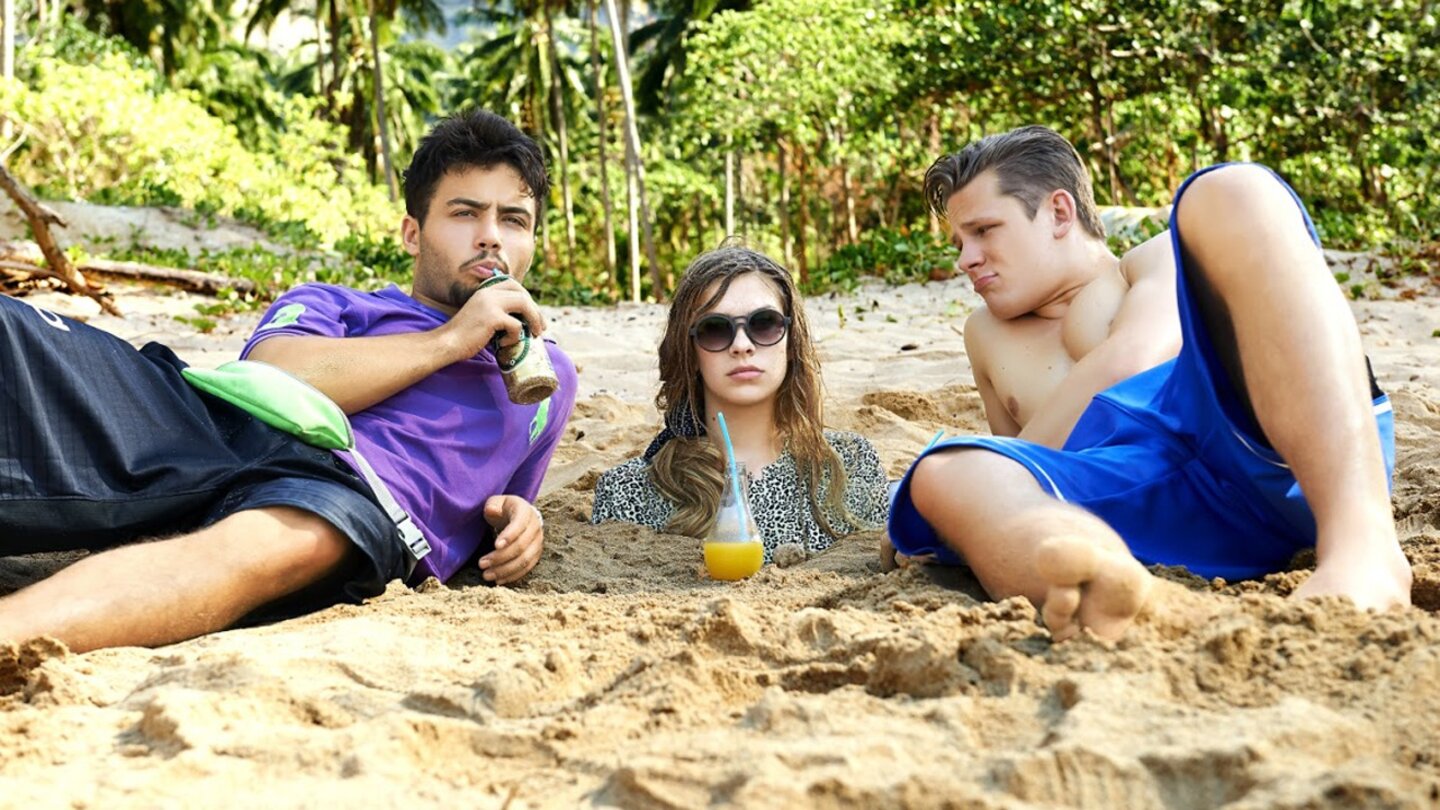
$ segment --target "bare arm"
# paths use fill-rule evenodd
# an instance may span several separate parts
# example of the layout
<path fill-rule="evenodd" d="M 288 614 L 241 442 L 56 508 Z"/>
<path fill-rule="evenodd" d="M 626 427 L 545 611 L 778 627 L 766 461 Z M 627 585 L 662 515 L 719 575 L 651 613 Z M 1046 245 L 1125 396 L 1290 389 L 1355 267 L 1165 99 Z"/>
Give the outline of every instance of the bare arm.
<path fill-rule="evenodd" d="M 430 332 L 367 337 L 340 338 L 313 336 L 280 335 L 255 344 L 248 358 L 278 366 L 302 378 L 334 400 L 346 414 L 352 414 L 365 409 L 418 382 L 434 372 L 463 358 L 452 341 L 447 341 L 438 329 Z"/>
<path fill-rule="evenodd" d="M 525 289 L 512 279 L 476 293 L 447 323 L 428 332 L 343 338 L 315 336 L 277 335 L 253 346 L 248 358 L 273 364 L 299 376 L 334 400 L 348 415 L 361 411 L 407 388 L 440 369 L 478 354 L 498 334 L 503 333 L 501 343 L 515 343 L 520 337 L 520 322 L 513 313 L 534 326 L 536 335 L 544 329 L 544 321 Z"/>
<path fill-rule="evenodd" d="M 1125 379 L 1174 357 L 1180 349 L 1181 336 L 1175 291 L 1176 277 L 1168 231 L 1127 253 L 1120 269 L 1130 285 L 1111 324 L 1107 337 L 1078 361 L 1044 404 L 1017 435 L 1021 438 L 1055 448 L 1062 447 L 1074 426 L 1095 395 Z"/>
<path fill-rule="evenodd" d="M 986 348 L 993 334 L 988 327 L 990 315 L 986 310 L 978 310 L 966 320 L 964 335 L 966 350 L 978 390 L 981 396 L 988 424 L 993 435 L 1013 437 L 1019 435 L 1021 427 L 1001 401 L 989 376 Z"/>

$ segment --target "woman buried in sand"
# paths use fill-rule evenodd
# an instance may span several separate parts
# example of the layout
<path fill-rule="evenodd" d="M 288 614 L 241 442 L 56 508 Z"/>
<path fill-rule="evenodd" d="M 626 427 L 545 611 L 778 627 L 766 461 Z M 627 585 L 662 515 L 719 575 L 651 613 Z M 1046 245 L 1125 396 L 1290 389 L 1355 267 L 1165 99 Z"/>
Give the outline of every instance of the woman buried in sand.
<path fill-rule="evenodd" d="M 602 474 L 596 487 L 592 522 L 625 521 L 676 534 L 703 537 L 714 523 L 724 484 L 723 449 L 715 415 L 723 411 L 738 460 L 747 471 L 750 506 L 762 536 L 767 563 L 781 545 L 795 544 L 809 552 L 823 550 L 851 531 L 883 525 L 888 511 L 887 481 L 874 448 L 858 434 L 823 430 L 820 371 L 803 310 L 790 274 L 767 256 L 743 247 L 727 245 L 699 256 L 689 265 L 676 291 L 659 354 L 660 389 L 656 401 L 666 424 L 642 455 Z"/>

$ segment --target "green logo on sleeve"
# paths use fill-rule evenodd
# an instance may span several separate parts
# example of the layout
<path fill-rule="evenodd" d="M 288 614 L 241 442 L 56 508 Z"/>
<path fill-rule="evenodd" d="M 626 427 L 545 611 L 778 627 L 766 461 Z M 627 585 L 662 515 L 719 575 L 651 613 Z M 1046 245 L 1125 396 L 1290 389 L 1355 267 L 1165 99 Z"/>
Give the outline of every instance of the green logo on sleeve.
<path fill-rule="evenodd" d="M 293 303 L 285 306 L 276 311 L 270 321 L 260 327 L 259 330 L 265 330 L 279 328 L 295 324 L 306 309 L 305 304 Z"/>
<path fill-rule="evenodd" d="M 531 422 L 529 432 L 529 444 L 533 445 L 548 423 L 548 415 L 550 403 L 550 399 L 548 398 L 539 403 L 536 413 Z"/>

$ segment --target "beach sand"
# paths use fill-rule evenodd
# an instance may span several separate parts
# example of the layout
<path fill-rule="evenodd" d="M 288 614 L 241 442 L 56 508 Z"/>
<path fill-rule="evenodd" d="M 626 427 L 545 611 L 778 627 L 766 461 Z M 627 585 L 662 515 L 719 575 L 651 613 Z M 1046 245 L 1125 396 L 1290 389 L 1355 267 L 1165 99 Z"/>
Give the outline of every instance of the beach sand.
<path fill-rule="evenodd" d="M 625 525 L 589 526 L 592 485 L 602 470 L 641 451 L 657 428 L 654 354 L 665 312 L 657 305 L 549 309 L 553 333 L 581 367 L 579 402 L 538 501 L 547 518 L 546 554 L 518 588 L 490 588 L 471 576 L 409 590 L 397 584 L 365 606 L 342 606 L 279 624 L 230 631 L 156 650 L 129 648 L 74 655 L 46 640 L 0 651 L 0 805 L 13 807 L 378 806 L 685 808 L 708 805 L 759 807 L 1411 807 L 1440 805 L 1440 355 L 1440 300 L 1432 292 L 1353 304 L 1382 386 L 1393 394 L 1399 428 L 1395 510 L 1415 573 L 1414 608 L 1380 615 L 1360 613 L 1342 600 L 1288 601 L 1304 570 L 1233 584 L 1163 572 L 1192 590 L 1209 618 L 1189 630 L 1140 625 L 1116 645 L 1085 639 L 1054 645 L 1026 601 L 987 602 L 972 577 L 953 569 L 918 567 L 879 573 L 876 532 L 852 536 L 827 552 L 732 585 L 704 579 L 698 542 Z M 825 369 L 828 423 L 869 436 L 896 477 L 935 431 L 982 432 L 985 426 L 958 329 L 976 300 L 965 281 L 951 281 L 814 298 L 807 302 Z M 205 336 L 172 319 L 200 298 L 127 288 L 117 298 L 128 317 L 89 319 L 137 343 L 161 338 L 201 366 L 231 359 L 255 324 L 255 315 L 231 318 Z M 54 559 L 0 558 L 0 592 L 54 567 Z M 46 294 L 35 302 L 88 316 L 91 302 Z"/>

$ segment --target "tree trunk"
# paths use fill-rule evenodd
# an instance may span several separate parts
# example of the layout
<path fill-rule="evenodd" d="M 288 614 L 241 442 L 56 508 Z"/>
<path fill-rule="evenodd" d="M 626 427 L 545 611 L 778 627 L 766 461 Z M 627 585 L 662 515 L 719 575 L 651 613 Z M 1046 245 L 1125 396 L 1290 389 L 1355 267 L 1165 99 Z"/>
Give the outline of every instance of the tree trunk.
<path fill-rule="evenodd" d="M 617 257 L 613 221 L 612 203 L 608 178 L 608 127 L 605 103 L 604 70 L 599 56 L 598 17 L 595 0 L 589 0 L 591 49 L 590 57 L 594 77 L 598 132 L 598 152 L 606 252 L 605 265 L 612 287 L 618 295 L 620 289 L 616 272 Z"/>
<path fill-rule="evenodd" d="M 838 232 L 838 207 L 837 203 L 826 195 L 825 178 L 833 161 L 827 160 L 829 142 L 827 134 L 822 130 L 819 135 L 820 139 L 813 151 L 814 199 L 829 209 L 830 215 L 827 219 L 821 212 L 814 217 L 815 234 L 812 243 L 814 250 L 814 263 L 818 266 L 823 264 L 825 260 L 824 248 L 826 243 L 825 227 L 828 218 L 830 225 L 831 247 L 832 255 L 835 247 L 833 240 Z M 801 179 L 802 185 L 809 172 L 804 172 Z M 807 161 L 807 169 L 812 165 Z"/>
<path fill-rule="evenodd" d="M 15 71 L 15 4 L 18 0 L 0 0 L 0 78 L 9 79 L 14 77 Z M 7 119 L 0 122 L 0 140 L 8 141 L 12 133 L 11 122 Z"/>
<path fill-rule="evenodd" d="M 734 175 L 734 153 L 732 137 L 727 136 L 724 163 L 724 211 L 725 233 L 727 238 L 735 233 L 735 221 L 734 210 L 735 198 Z"/>
<path fill-rule="evenodd" d="M 858 230 L 852 181 L 845 145 L 846 133 L 843 124 L 836 127 L 837 156 L 840 169 L 847 239 L 849 244 L 855 244 L 858 240 Z"/>
<path fill-rule="evenodd" d="M 708 209 L 699 193 L 694 193 L 692 200 L 692 207 L 694 211 L 694 218 L 697 225 L 696 229 L 699 248 L 686 247 L 687 253 L 697 253 L 709 244 L 708 223 L 706 216 Z"/>
<path fill-rule="evenodd" d="M 16 17 L 15 8 L 16 0 L 0 0 L 0 77 L 13 78 L 15 71 L 15 21 Z"/>
<path fill-rule="evenodd" d="M 805 197 L 805 187 L 804 183 L 806 162 L 803 150 L 797 148 L 795 161 L 797 178 L 796 189 L 797 206 L 799 218 L 796 229 L 795 240 L 795 249 L 801 285 L 809 281 L 809 271 L 806 231 L 809 218 L 808 203 Z"/>
<path fill-rule="evenodd" d="M 392 161 L 384 94 L 383 70 L 378 32 L 380 20 L 376 5 L 379 0 L 371 0 L 370 29 L 370 45 L 372 65 L 374 100 L 374 110 L 379 151 L 381 158 L 381 166 L 391 203 L 398 201 L 398 191 Z"/>
<path fill-rule="evenodd" d="M 569 180 L 568 129 L 564 107 L 562 86 L 564 79 L 556 45 L 553 20 L 549 4 L 544 2 L 543 7 L 547 55 L 550 66 L 548 87 L 552 122 L 555 128 L 559 146 L 562 201 L 566 229 L 567 267 L 573 277 L 576 239 L 573 201 Z"/>
<path fill-rule="evenodd" d="M 328 9 L 330 21 L 329 29 L 331 40 L 331 73 L 329 83 L 326 87 L 326 107 L 332 121 L 338 120 L 338 112 L 335 97 L 339 90 L 339 85 L 344 56 L 341 40 L 341 21 L 338 8 L 339 0 L 330 0 Z"/>
<path fill-rule="evenodd" d="M 315 18 L 316 38 L 316 59 L 315 63 L 316 85 L 316 97 L 320 96 L 325 92 L 326 84 L 324 80 L 324 68 L 326 57 L 324 45 L 325 35 L 325 29 L 321 9 L 317 6 Z"/>
<path fill-rule="evenodd" d="M 256 293 L 258 288 L 253 281 L 184 268 L 167 267 L 135 262 L 88 258 L 78 261 L 75 269 L 85 275 L 120 278 L 128 280 L 161 283 L 190 291 L 214 295 L 228 288 L 241 293 Z M 38 243 L 21 242 L 0 242 L 0 265 L 7 269 L 38 275 L 61 276 L 41 264 L 48 263 Z"/>
<path fill-rule="evenodd" d="M 737 213 L 736 218 L 736 226 L 741 236 L 746 236 L 748 232 L 744 210 L 746 196 L 745 169 L 744 152 L 735 150 L 735 167 L 736 177 L 735 181 Z"/>
<path fill-rule="evenodd" d="M 624 33 L 621 28 L 621 21 L 617 13 L 615 0 L 605 0 L 607 15 L 610 20 L 618 79 L 625 113 L 626 147 L 627 162 L 634 192 L 631 201 L 633 226 L 634 208 L 638 205 L 644 239 L 644 245 L 652 276 L 652 293 L 658 301 L 666 298 L 654 244 L 650 213 L 645 195 L 641 149 Z M 635 283 L 631 294 L 638 297 L 638 257 L 632 245 L 632 279 Z M 632 226 L 631 237 L 633 242 L 634 231 Z"/>
<path fill-rule="evenodd" d="M 785 142 L 781 139 L 778 143 L 778 168 L 780 192 L 779 197 L 779 215 L 781 226 L 782 254 L 785 266 L 788 270 L 793 267 L 794 260 L 791 239 L 790 202 L 789 175 L 787 171 L 787 158 L 788 150 Z"/>
<path fill-rule="evenodd" d="M 628 41 L 629 21 L 631 17 L 632 3 L 628 0 L 620 0 L 619 7 L 619 12 L 620 16 L 619 21 L 622 32 L 625 32 L 625 46 L 624 50 L 628 55 Z M 607 14 L 613 21 L 615 8 L 611 7 L 607 10 Z"/>
<path fill-rule="evenodd" d="M 521 115 L 532 122 L 536 140 L 548 154 L 550 141 L 548 134 L 552 131 L 553 124 L 548 92 L 549 84 L 549 63 L 545 56 L 544 42 L 540 46 L 535 55 L 534 71 L 539 80 L 527 83 L 527 93 L 522 109 L 529 112 Z M 541 267 L 556 267 L 559 263 L 548 222 L 549 218 L 543 206 L 547 201 L 537 201 L 537 210 L 540 214 L 539 229 L 541 240 Z"/>
<path fill-rule="evenodd" d="M 626 169 L 627 229 L 627 240 L 630 263 L 629 284 L 631 302 L 641 301 L 640 268 L 641 264 L 638 216 L 638 196 L 635 170 L 636 157 L 632 148 L 629 130 L 633 111 L 628 89 L 628 71 L 624 66 L 624 40 L 620 27 L 614 0 L 604 0 L 605 8 L 609 22 L 617 70 L 617 78 L 622 91 L 622 100 Z"/>
<path fill-rule="evenodd" d="M 854 245 L 858 240 L 858 225 L 855 208 L 855 199 L 852 187 L 852 177 L 847 163 L 842 157 L 841 168 L 841 181 L 843 192 L 843 199 L 845 211 L 847 243 Z"/>
<path fill-rule="evenodd" d="M 942 143 L 938 114 L 932 112 L 927 121 L 931 159 L 937 158 L 941 155 Z M 930 233 L 935 236 L 941 236 L 943 232 L 941 226 L 940 217 L 933 215 L 927 216 Z"/>

